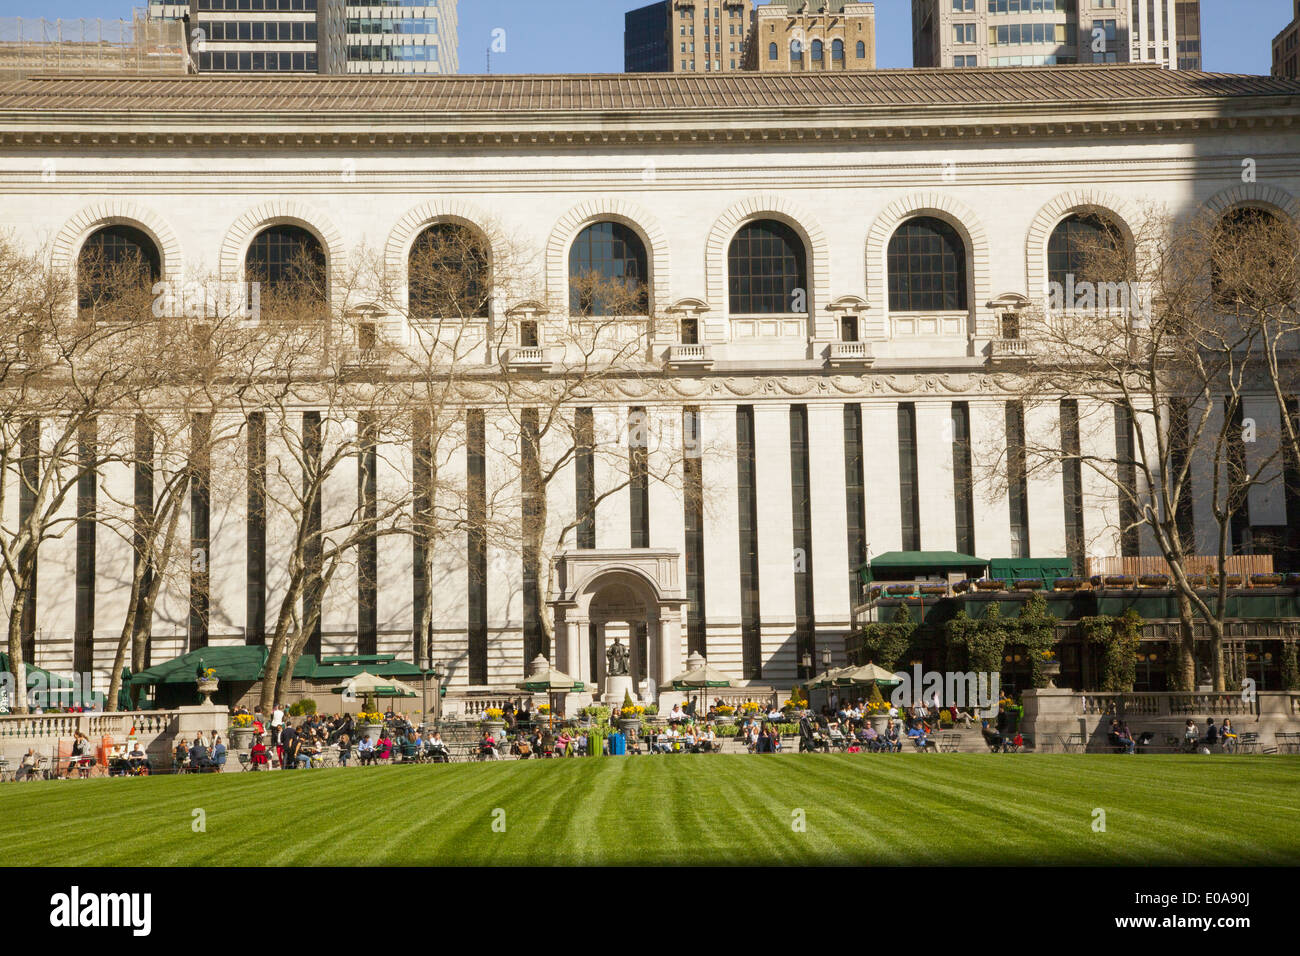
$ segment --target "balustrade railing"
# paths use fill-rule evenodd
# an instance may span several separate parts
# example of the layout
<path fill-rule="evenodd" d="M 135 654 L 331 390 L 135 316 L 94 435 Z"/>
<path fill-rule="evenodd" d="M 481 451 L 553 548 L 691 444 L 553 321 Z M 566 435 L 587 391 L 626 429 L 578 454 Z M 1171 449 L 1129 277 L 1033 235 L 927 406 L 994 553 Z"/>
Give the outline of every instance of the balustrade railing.
<path fill-rule="evenodd" d="M 46 714 L 0 715 L 0 738 L 14 739 L 69 738 L 79 731 L 94 741 L 106 736 L 125 738 L 134 726 L 138 736 L 146 737 L 165 732 L 177 714 L 174 710 L 133 712 L 82 714 Z"/>
<path fill-rule="evenodd" d="M 1238 692 L 1108 693 L 1085 692 L 1081 697 L 1082 714 L 1124 717 L 1155 717 L 1250 716 L 1259 714 L 1258 699 L 1245 699 Z M 1300 713 L 1300 698 L 1293 696 L 1291 700 L 1292 713 Z"/>

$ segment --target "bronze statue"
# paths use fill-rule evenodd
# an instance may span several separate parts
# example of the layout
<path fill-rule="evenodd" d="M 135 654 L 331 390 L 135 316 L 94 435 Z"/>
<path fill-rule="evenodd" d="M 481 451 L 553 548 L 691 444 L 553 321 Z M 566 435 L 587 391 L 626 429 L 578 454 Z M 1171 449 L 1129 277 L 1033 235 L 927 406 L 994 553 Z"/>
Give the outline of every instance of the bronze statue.
<path fill-rule="evenodd" d="M 614 644 L 607 649 L 607 666 L 608 676 L 627 676 L 629 672 L 628 662 L 629 658 L 629 652 L 627 647 L 621 644 L 620 640 L 616 638 Z"/>

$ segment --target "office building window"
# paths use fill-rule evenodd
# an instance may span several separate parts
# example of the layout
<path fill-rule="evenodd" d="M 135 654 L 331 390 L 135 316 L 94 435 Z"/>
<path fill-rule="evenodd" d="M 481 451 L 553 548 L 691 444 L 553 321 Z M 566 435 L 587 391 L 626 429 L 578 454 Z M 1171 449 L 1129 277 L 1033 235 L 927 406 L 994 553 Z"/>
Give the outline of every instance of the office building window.
<path fill-rule="evenodd" d="M 629 412 L 628 454 L 629 458 L 629 489 L 631 548 L 649 548 L 649 495 L 648 450 L 646 411 L 644 407 L 632 407 Z"/>
<path fill-rule="evenodd" d="M 267 575 L 266 550 L 266 483 L 267 471 L 266 448 L 266 413 L 253 411 L 248 418 L 247 449 L 246 612 L 246 643 L 252 645 L 265 645 Z"/>
<path fill-rule="evenodd" d="M 973 496 L 973 476 L 969 405 L 965 402 L 956 402 L 952 407 L 954 498 L 955 506 L 956 547 L 959 552 L 969 555 L 976 555 L 974 531 Z"/>
<path fill-rule="evenodd" d="M 358 652 L 363 655 L 378 654 L 378 540 L 376 532 L 376 523 L 378 515 L 378 492 L 377 481 L 379 425 L 374 412 L 363 412 L 358 415 L 357 423 L 361 447 L 358 456 L 358 512 L 364 531 L 358 547 Z"/>
<path fill-rule="evenodd" d="M 206 647 L 208 643 L 210 588 L 210 548 L 211 464 L 210 459 L 211 413 L 202 413 L 194 416 L 191 423 L 190 496 L 191 509 L 189 643 L 190 649 Z"/>
<path fill-rule="evenodd" d="M 577 526 L 576 531 L 576 546 L 580 549 L 594 549 L 596 545 L 594 489 L 594 416 L 592 408 L 578 408 L 575 412 L 575 481 Z"/>
<path fill-rule="evenodd" d="M 1026 558 L 1030 556 L 1030 546 L 1028 508 L 1027 472 L 1023 405 L 1018 402 L 1009 402 L 1006 406 L 1006 441 L 1008 472 L 1008 493 L 1010 520 L 1011 558 Z"/>
<path fill-rule="evenodd" d="M 757 522 L 756 468 L 754 436 L 754 412 L 752 406 L 738 406 L 736 415 L 739 540 L 740 594 L 742 637 L 742 679 L 760 679 L 762 661 Z"/>
<path fill-rule="evenodd" d="M 790 431 L 794 588 L 795 603 L 796 660 L 801 662 L 806 653 L 814 662 L 817 658 L 815 643 L 814 586 L 812 544 L 810 492 L 811 484 L 810 471 L 807 405 L 791 406 L 789 427 Z M 810 673 L 800 671 L 802 677 L 812 677 Z"/>
<path fill-rule="evenodd" d="M 704 497 L 702 475 L 700 416 L 698 407 L 688 406 L 683 410 L 683 457 L 685 540 L 684 567 L 687 604 L 686 617 L 688 652 L 707 656 L 707 642 L 705 622 Z"/>
<path fill-rule="evenodd" d="M 485 416 L 481 409 L 471 409 L 467 416 L 467 487 L 469 531 L 467 537 L 468 587 L 468 681 L 472 685 L 479 686 L 488 684 L 487 645 L 487 564 L 486 529 L 487 523 Z"/>
<path fill-rule="evenodd" d="M 78 472 L 76 486 L 75 582 L 73 668 L 79 674 L 94 670 L 94 646 L 98 456 L 97 452 L 98 440 L 96 422 L 89 419 L 80 426 L 78 437 Z"/>
<path fill-rule="evenodd" d="M 316 410 L 303 413 L 302 430 L 302 500 L 308 514 L 303 554 L 306 577 L 302 602 L 302 621 L 310 628 L 308 640 L 302 652 L 320 657 L 321 647 L 321 603 L 323 598 L 322 481 L 321 475 L 323 448 L 322 414 Z"/>
<path fill-rule="evenodd" d="M 1121 554 L 1125 557 L 1137 557 L 1140 552 L 1139 532 L 1138 523 L 1140 519 L 1137 495 L 1137 482 L 1136 447 L 1133 418 L 1127 405 L 1116 403 L 1114 407 L 1117 455 L 1117 471 L 1119 502 Z"/>
<path fill-rule="evenodd" d="M 861 410 L 860 404 L 845 404 L 843 411 L 845 458 L 846 519 L 848 540 L 850 592 L 855 604 L 862 602 L 863 592 L 859 569 L 866 559 L 866 539 L 867 535 L 864 478 L 864 455 Z"/>
<path fill-rule="evenodd" d="M 921 547 L 921 530 L 915 408 L 914 403 L 900 403 L 897 410 L 897 424 L 899 467 L 899 485 L 901 514 L 902 550 L 920 551 Z"/>
<path fill-rule="evenodd" d="M 1066 554 L 1072 562 L 1074 575 L 1082 575 L 1085 570 L 1085 553 L 1086 549 L 1083 504 L 1083 486 L 1080 430 L 1078 404 L 1076 400 L 1062 400 L 1060 404 L 1060 421 L 1062 449 L 1064 456 L 1062 465 L 1063 497 L 1066 538 Z"/>

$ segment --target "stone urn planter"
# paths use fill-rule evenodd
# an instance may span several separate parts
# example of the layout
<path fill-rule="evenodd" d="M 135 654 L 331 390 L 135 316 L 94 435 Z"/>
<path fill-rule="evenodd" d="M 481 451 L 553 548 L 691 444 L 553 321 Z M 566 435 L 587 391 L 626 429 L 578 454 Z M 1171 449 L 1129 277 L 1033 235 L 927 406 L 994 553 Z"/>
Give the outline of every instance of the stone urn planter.
<path fill-rule="evenodd" d="M 356 732 L 358 739 L 367 739 L 373 743 L 378 741 L 382 737 L 383 728 L 383 724 L 356 724 Z"/>
<path fill-rule="evenodd" d="M 714 721 L 717 726 L 732 726 L 736 724 L 736 719 L 734 715 L 727 715 L 723 716 L 717 716 Z"/>
<path fill-rule="evenodd" d="M 480 722 L 480 731 L 490 733 L 494 740 L 500 740 L 505 726 L 504 721 L 500 720 L 488 720 Z"/>
<path fill-rule="evenodd" d="M 872 728 L 879 734 L 883 734 L 887 729 L 889 721 L 889 714 L 872 715 L 867 718 Z"/>
<path fill-rule="evenodd" d="M 1040 671 L 1047 680 L 1045 689 L 1057 689 L 1055 683 L 1055 678 L 1059 676 L 1061 671 L 1061 662 L 1054 660 L 1052 661 L 1045 661 L 1040 663 Z"/>
<path fill-rule="evenodd" d="M 617 725 L 620 731 L 626 737 L 638 736 L 641 723 L 640 719 L 636 718 L 618 718 Z"/>
<path fill-rule="evenodd" d="M 254 733 L 252 726 L 247 727 L 233 727 L 229 729 L 229 737 L 231 744 L 231 749 L 239 751 L 250 750 Z"/>
<path fill-rule="evenodd" d="M 217 691 L 220 682 L 215 678 L 197 680 L 196 684 L 198 692 L 203 698 L 203 705 L 212 706 L 211 695 Z"/>

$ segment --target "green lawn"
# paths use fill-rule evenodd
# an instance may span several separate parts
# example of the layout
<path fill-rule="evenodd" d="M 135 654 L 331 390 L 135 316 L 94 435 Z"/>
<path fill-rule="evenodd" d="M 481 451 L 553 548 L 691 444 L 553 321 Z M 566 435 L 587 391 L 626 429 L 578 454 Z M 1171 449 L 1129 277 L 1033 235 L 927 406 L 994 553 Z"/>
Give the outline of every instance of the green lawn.
<path fill-rule="evenodd" d="M 821 755 L 769 757 L 738 755 L 604 758 L 419 766 L 9 784 L 0 787 L 0 863 L 7 865 L 873 864 L 1153 864 L 1300 865 L 1300 758 L 1076 755 Z M 1093 831 L 1094 808 L 1105 810 L 1105 833 Z M 504 833 L 492 829 L 496 809 L 504 810 Z M 206 832 L 194 832 L 195 810 L 203 810 Z M 795 829 L 800 809 L 806 829 Z"/>

